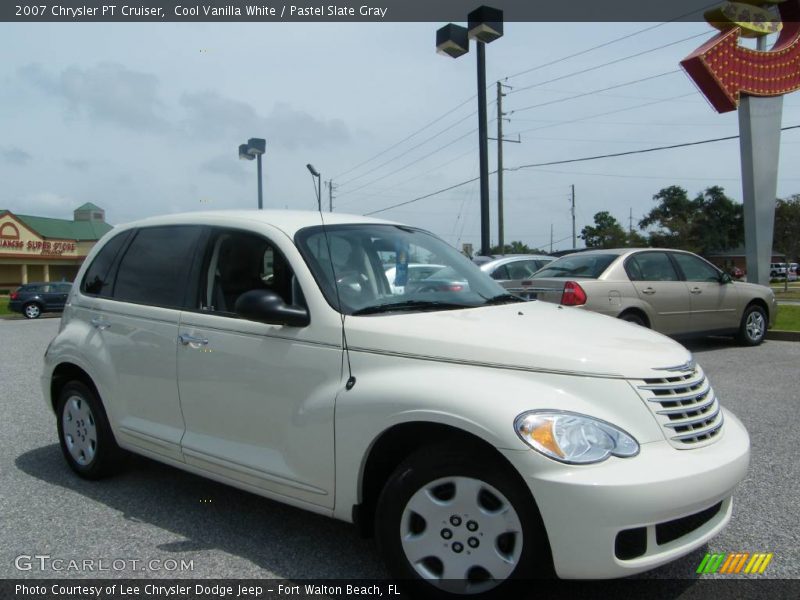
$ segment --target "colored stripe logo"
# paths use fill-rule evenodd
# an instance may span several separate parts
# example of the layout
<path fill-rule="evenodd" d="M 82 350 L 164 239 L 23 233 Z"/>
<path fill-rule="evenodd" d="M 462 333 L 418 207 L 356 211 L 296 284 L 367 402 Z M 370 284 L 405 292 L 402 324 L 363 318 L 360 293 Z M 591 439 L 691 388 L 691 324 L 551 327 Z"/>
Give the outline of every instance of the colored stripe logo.
<path fill-rule="evenodd" d="M 773 558 L 773 553 L 717 553 L 713 554 L 707 553 L 696 570 L 697 574 L 763 574 Z"/>

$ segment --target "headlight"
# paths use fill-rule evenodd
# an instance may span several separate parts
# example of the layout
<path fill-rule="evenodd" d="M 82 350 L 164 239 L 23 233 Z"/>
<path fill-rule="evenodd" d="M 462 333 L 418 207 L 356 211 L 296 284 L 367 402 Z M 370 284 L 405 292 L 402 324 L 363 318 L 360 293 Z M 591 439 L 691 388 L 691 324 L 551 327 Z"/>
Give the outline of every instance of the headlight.
<path fill-rule="evenodd" d="M 524 442 L 539 452 L 550 458 L 565 463 L 584 464 L 600 462 L 612 455 L 619 457 L 629 457 L 637 455 L 639 451 L 638 441 L 622 430 L 606 422 L 590 417 L 574 413 L 555 411 L 531 411 L 519 415 L 514 422 L 516 432 Z"/>

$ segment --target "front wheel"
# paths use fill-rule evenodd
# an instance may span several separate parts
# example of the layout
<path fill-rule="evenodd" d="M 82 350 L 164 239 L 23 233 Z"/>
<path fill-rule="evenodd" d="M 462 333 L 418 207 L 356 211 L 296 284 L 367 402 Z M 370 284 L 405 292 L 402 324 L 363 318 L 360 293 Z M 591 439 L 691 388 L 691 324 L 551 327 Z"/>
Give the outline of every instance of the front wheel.
<path fill-rule="evenodd" d="M 423 450 L 409 458 L 396 469 L 384 488 L 378 502 L 375 528 L 378 544 L 392 575 L 407 586 L 413 597 L 423 596 L 445 598 L 501 594 L 512 579 L 552 576 L 552 565 L 546 533 L 532 496 L 509 466 L 486 460 L 466 451 L 458 452 L 437 447 Z"/>
<path fill-rule="evenodd" d="M 767 316 L 765 311 L 761 306 L 753 304 L 747 307 L 742 317 L 737 338 L 740 343 L 747 346 L 755 346 L 761 344 L 766 335 L 768 324 Z"/>
<path fill-rule="evenodd" d="M 57 423 L 59 439 L 62 452 L 70 468 L 83 478 L 90 479 L 99 479 L 109 475 L 117 469 L 124 455 L 115 440 L 103 407 L 97 395 L 81 381 L 71 381 L 62 388 L 57 405 Z"/>

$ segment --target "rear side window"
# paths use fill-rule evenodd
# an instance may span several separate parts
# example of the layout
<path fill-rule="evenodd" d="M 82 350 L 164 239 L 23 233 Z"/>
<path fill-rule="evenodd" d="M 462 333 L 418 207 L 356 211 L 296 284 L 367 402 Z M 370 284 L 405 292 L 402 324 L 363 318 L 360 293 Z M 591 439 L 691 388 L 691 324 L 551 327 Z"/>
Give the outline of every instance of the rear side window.
<path fill-rule="evenodd" d="M 586 278 L 595 279 L 599 277 L 618 256 L 614 254 L 578 254 L 576 255 L 566 256 L 555 261 L 549 263 L 543 268 L 534 274 L 532 278 Z"/>
<path fill-rule="evenodd" d="M 679 278 L 668 255 L 662 252 L 644 252 L 631 257 L 626 264 L 626 269 L 631 280 L 638 281 L 679 281 Z"/>
<path fill-rule="evenodd" d="M 166 307 L 183 308 L 188 277 L 197 243 L 202 231 L 202 227 L 192 226 L 167 226 L 146 228 L 139 230 L 121 260 L 118 270 L 113 292 L 114 299 L 130 302 Z"/>
<path fill-rule="evenodd" d="M 82 281 L 81 290 L 84 294 L 106 297 L 110 297 L 111 293 L 111 268 L 120 251 L 124 246 L 130 236 L 131 232 L 127 231 L 113 237 L 103 246 L 87 270 Z"/>

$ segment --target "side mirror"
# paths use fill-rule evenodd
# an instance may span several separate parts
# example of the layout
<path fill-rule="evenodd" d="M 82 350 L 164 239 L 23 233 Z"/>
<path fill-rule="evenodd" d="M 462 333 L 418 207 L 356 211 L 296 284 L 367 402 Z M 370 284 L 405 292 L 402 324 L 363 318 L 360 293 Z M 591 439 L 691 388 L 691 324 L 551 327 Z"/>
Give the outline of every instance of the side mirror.
<path fill-rule="evenodd" d="M 235 304 L 235 313 L 247 319 L 264 323 L 278 325 L 286 325 L 294 327 L 306 327 L 311 321 L 307 310 L 301 307 L 286 305 L 282 298 L 272 290 L 259 289 L 246 292 L 239 297 Z"/>
<path fill-rule="evenodd" d="M 732 282 L 732 277 L 727 273 L 723 272 L 720 276 L 720 284 L 728 284 Z"/>

